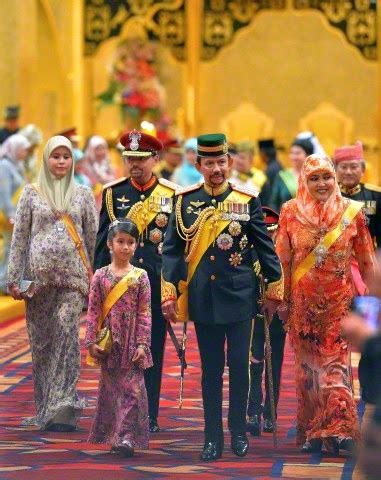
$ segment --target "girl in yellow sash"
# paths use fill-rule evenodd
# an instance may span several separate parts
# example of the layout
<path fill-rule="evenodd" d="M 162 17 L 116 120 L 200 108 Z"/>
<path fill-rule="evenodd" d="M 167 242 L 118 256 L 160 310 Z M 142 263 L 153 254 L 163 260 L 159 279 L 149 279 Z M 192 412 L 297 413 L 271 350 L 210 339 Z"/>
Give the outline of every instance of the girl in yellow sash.
<path fill-rule="evenodd" d="M 353 394 L 348 343 L 341 337 L 341 322 L 347 312 L 354 293 L 350 267 L 352 251 L 357 258 L 364 281 L 375 266 L 372 244 L 360 204 L 342 198 L 332 162 L 326 156 L 310 155 L 306 160 L 300 173 L 296 198 L 285 203 L 281 211 L 276 249 L 282 263 L 285 281 L 285 303 L 279 314 L 286 321 L 295 355 L 297 397 L 298 401 L 297 422 L 297 443 L 302 445 L 302 452 L 320 451 L 323 445 L 338 454 L 341 449 L 350 450 L 359 435 L 355 401 Z"/>
<path fill-rule="evenodd" d="M 110 224 L 108 235 L 107 244 L 112 256 L 111 264 L 96 271 L 91 283 L 90 292 L 85 343 L 89 350 L 88 363 L 93 364 L 95 359 L 101 368 L 97 407 L 89 438 L 89 442 L 110 444 L 113 452 L 126 456 L 132 456 L 135 448 L 147 449 L 149 432 L 147 396 L 144 381 L 144 370 L 153 364 L 150 350 L 151 336 L 151 318 L 150 285 L 146 271 L 131 265 L 130 261 L 136 249 L 139 236 L 139 232 L 135 223 L 128 219 L 119 219 Z"/>

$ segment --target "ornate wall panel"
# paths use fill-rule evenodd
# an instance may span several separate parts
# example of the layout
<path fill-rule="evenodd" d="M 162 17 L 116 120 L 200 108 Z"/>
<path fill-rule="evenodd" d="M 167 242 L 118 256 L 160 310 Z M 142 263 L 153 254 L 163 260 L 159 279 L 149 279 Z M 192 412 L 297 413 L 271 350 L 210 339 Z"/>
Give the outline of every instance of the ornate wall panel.
<path fill-rule="evenodd" d="M 85 55 L 93 55 L 101 42 L 111 37 L 118 36 L 124 24 L 131 19 L 136 18 L 143 23 L 150 39 L 158 39 L 163 45 L 170 47 L 173 55 L 180 60 L 185 60 L 185 0 L 167 0 L 163 1 L 147 0 L 85 0 L 85 23 L 84 27 L 85 43 Z"/>
<path fill-rule="evenodd" d="M 204 14 L 202 34 L 202 49 L 201 56 L 202 60 L 209 60 L 215 57 L 220 49 L 232 42 L 236 32 L 250 23 L 259 11 L 269 9 L 282 9 L 286 8 L 286 0 L 205 0 L 204 5 Z"/>
<path fill-rule="evenodd" d="M 345 35 L 348 41 L 359 49 L 366 59 L 373 60 L 377 60 L 377 23 L 376 0 L 294 0 L 294 9 L 316 9 L 324 13 L 331 25 L 340 29 Z"/>

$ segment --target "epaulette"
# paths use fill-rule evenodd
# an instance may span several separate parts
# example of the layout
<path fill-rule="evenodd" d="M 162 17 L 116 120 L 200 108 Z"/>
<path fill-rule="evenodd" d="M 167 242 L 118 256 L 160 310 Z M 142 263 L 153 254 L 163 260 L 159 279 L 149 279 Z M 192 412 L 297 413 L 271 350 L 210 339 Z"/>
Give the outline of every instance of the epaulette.
<path fill-rule="evenodd" d="M 158 181 L 160 184 L 173 190 L 173 191 L 177 191 L 180 188 L 179 185 L 175 184 L 175 183 L 170 181 L 163 178 L 159 178 Z"/>
<path fill-rule="evenodd" d="M 176 191 L 176 195 L 182 195 L 196 190 L 200 188 L 203 184 L 203 182 L 198 182 L 198 183 L 185 187 L 179 187 Z"/>
<path fill-rule="evenodd" d="M 377 186 L 372 184 L 367 183 L 363 185 L 365 186 L 364 187 L 368 189 L 369 190 L 374 191 L 380 193 L 381 193 L 381 186 Z"/>
<path fill-rule="evenodd" d="M 253 189 L 251 189 L 238 185 L 233 182 L 229 181 L 229 183 L 234 191 L 239 191 L 237 192 L 243 193 L 255 198 L 258 196 L 259 192 Z"/>
<path fill-rule="evenodd" d="M 116 185 L 124 181 L 129 177 L 122 177 L 120 178 L 115 180 L 104 185 L 103 186 L 103 190 L 104 190 L 108 188 Z"/>

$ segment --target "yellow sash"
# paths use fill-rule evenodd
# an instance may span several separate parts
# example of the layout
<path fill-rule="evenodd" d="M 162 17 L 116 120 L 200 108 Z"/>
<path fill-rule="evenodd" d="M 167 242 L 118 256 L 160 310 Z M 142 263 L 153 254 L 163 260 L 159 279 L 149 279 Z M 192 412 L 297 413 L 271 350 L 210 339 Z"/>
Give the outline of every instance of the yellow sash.
<path fill-rule="evenodd" d="M 7 231 L 11 232 L 13 229 L 13 225 L 9 222 L 9 218 L 8 217 L 5 213 L 4 211 L 0 210 L 0 231 Z M 17 190 L 13 193 L 11 201 L 14 206 L 17 206 L 19 200 L 25 184 L 23 182 L 22 185 L 16 189 Z"/>
<path fill-rule="evenodd" d="M 349 205 L 344 212 L 337 226 L 325 235 L 320 245 L 324 247 L 327 251 L 340 236 L 348 225 L 352 222 L 362 207 L 362 203 L 355 201 L 351 201 Z M 293 274 L 292 279 L 292 287 L 295 287 L 302 277 L 314 267 L 316 263 L 316 256 L 315 251 L 312 251 L 299 265 Z"/>
<path fill-rule="evenodd" d="M 63 213 L 61 219 L 65 225 L 69 235 L 73 241 L 77 250 L 88 273 L 89 279 L 91 279 L 92 273 L 92 268 L 88 259 L 84 248 L 82 239 L 80 237 L 73 221 L 71 217 L 67 213 Z"/>
<path fill-rule="evenodd" d="M 150 197 L 157 196 L 168 198 L 172 198 L 174 194 L 173 190 L 159 183 L 158 183 L 152 192 L 150 196 L 144 202 L 140 202 L 131 207 L 130 211 L 127 215 L 127 217 L 135 222 L 138 228 L 140 234 L 142 234 L 149 224 L 156 216 L 160 212 L 153 210 L 149 210 Z"/>
<path fill-rule="evenodd" d="M 113 306 L 128 290 L 131 285 L 137 281 L 143 272 L 144 271 L 140 269 L 132 268 L 132 270 L 125 275 L 111 290 L 107 295 L 104 302 L 102 306 L 102 311 L 99 317 L 98 322 L 98 326 L 97 331 L 99 332 L 102 328 L 103 323 L 108 314 Z M 93 366 L 98 365 L 96 360 L 87 353 L 86 359 L 86 363 Z"/>
<path fill-rule="evenodd" d="M 205 222 L 198 246 L 188 265 L 188 273 L 186 282 L 180 280 L 179 289 L 180 294 L 177 301 L 178 311 L 178 320 L 183 322 L 188 321 L 188 287 L 193 276 L 202 257 L 218 235 L 228 226 L 231 220 L 219 220 L 216 228 L 212 228 L 213 217 L 211 215 Z M 223 203 L 237 202 L 246 204 L 250 201 L 252 197 L 237 191 L 232 191 Z"/>

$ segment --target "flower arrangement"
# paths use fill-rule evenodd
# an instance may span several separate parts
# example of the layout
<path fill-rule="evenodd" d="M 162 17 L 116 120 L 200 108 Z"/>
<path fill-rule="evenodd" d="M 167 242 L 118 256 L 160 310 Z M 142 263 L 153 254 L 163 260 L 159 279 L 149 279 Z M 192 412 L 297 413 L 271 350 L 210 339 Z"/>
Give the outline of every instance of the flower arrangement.
<path fill-rule="evenodd" d="M 158 125 L 168 116 L 164 113 L 166 96 L 164 87 L 159 80 L 157 60 L 157 46 L 154 42 L 140 38 L 133 38 L 123 41 L 118 45 L 114 61 L 112 65 L 109 85 L 107 90 L 96 96 L 100 107 L 108 105 L 120 105 L 123 120 L 129 128 L 138 128 L 144 119 Z"/>

